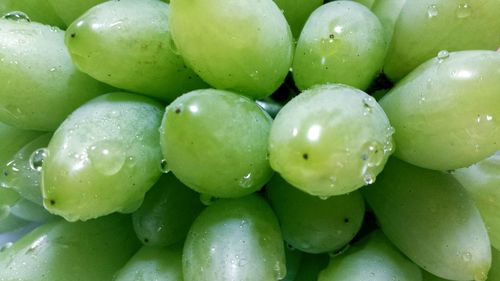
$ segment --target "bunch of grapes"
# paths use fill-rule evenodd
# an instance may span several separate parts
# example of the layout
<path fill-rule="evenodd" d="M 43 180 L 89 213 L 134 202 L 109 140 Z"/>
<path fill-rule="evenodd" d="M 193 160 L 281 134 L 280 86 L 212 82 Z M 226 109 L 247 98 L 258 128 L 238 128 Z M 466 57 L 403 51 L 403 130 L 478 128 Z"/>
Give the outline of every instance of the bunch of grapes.
<path fill-rule="evenodd" d="M 0 281 L 181 281 L 437 281 L 500 281 L 500 51 L 500 0 L 274 0 L 0 0 L 0 135 Z"/>

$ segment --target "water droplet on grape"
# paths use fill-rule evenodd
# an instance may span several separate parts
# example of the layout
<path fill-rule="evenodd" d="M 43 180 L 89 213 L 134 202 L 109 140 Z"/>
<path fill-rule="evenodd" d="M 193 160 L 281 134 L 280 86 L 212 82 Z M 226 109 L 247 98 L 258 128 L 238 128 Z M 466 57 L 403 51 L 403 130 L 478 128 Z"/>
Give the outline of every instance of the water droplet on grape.
<path fill-rule="evenodd" d="M 472 10 L 469 4 L 467 3 L 463 3 L 459 4 L 456 10 L 456 16 L 461 19 L 469 17 L 472 13 Z"/>
<path fill-rule="evenodd" d="M 167 160 L 166 159 L 162 159 L 160 162 L 160 169 L 162 173 L 166 173 L 170 172 L 170 170 L 168 166 Z"/>
<path fill-rule="evenodd" d="M 319 199 L 324 200 L 326 200 L 330 197 L 326 196 L 319 196 Z"/>
<path fill-rule="evenodd" d="M 30 155 L 29 162 L 30 168 L 37 171 L 41 171 L 43 167 L 43 163 L 49 153 L 47 148 L 41 148 L 36 150 Z"/>
<path fill-rule="evenodd" d="M 284 278 L 286 274 L 286 268 L 283 267 L 279 261 L 276 261 L 276 262 L 274 266 L 274 274 L 275 280 L 280 280 Z"/>
<path fill-rule="evenodd" d="M 469 252 L 464 252 L 466 253 L 462 253 L 461 256 L 462 260 L 466 262 L 470 262 L 472 259 L 472 254 Z"/>
<path fill-rule="evenodd" d="M 375 104 L 376 102 L 374 98 L 372 97 L 364 97 L 362 101 L 364 110 L 363 113 L 365 116 L 369 114 L 373 111 L 373 107 L 377 106 Z"/>
<path fill-rule="evenodd" d="M 438 62 L 441 63 L 449 57 L 449 52 L 446 50 L 442 50 L 438 52 L 437 57 Z"/>
<path fill-rule="evenodd" d="M 427 17 L 429 18 L 433 18 L 437 16 L 438 16 L 439 12 L 436 5 L 434 4 L 432 5 L 430 5 L 427 10 Z"/>
<path fill-rule="evenodd" d="M 375 181 L 375 176 L 374 176 L 370 173 L 368 172 L 363 175 L 363 180 L 366 185 L 369 185 L 374 183 Z"/>
<path fill-rule="evenodd" d="M 366 164 L 367 168 L 370 168 L 379 166 L 383 161 L 385 156 L 383 146 L 377 141 L 373 141 L 366 143 L 363 145 L 361 158 Z"/>
<path fill-rule="evenodd" d="M 26 13 L 19 11 L 13 11 L 5 14 L 2 18 L 5 19 L 17 21 L 24 21 L 29 22 L 31 21 L 29 17 Z"/>
<path fill-rule="evenodd" d="M 253 183 L 253 178 L 251 173 L 248 173 L 239 180 L 239 186 L 242 188 L 248 188 L 252 187 Z"/>
<path fill-rule="evenodd" d="M 330 176 L 329 179 L 330 183 L 330 187 L 333 188 L 335 187 L 337 181 L 337 177 L 335 176 Z"/>
<path fill-rule="evenodd" d="M 111 140 L 104 140 L 94 143 L 88 150 L 88 156 L 91 163 L 94 168 L 100 173 L 104 175 L 110 176 L 115 174 L 119 172 L 124 165 L 126 159 L 125 150 L 122 146 L 122 142 Z"/>

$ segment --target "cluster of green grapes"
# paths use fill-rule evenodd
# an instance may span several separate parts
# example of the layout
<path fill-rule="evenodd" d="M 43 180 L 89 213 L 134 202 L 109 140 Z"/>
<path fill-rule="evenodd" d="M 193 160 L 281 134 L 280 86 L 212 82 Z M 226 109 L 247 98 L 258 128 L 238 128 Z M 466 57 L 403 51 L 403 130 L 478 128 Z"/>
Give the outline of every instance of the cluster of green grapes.
<path fill-rule="evenodd" d="M 444 280 L 467 281 L 500 281 L 500 152 L 500 51 L 500 0 L 362 0 L 357 1 L 289 0 L 0 0 L 0 141 L 0 281 L 124 281 L 133 280 L 240 281 L 429 281 Z"/>

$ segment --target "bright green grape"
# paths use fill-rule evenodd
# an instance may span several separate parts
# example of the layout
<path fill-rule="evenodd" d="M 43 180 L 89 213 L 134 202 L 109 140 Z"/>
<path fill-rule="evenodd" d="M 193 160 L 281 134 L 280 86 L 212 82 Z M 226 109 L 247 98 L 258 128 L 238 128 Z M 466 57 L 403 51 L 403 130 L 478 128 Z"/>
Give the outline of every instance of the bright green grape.
<path fill-rule="evenodd" d="M 487 227 L 491 243 L 493 247 L 500 249 L 500 163 L 500 152 L 497 152 L 496 154 L 469 167 L 456 170 L 453 174 L 456 179 L 460 182 L 471 195 L 475 202 Z"/>
<path fill-rule="evenodd" d="M 167 101 L 171 101 L 180 95 L 193 89 L 203 88 L 207 86 L 193 71 L 186 67 L 181 57 L 172 48 L 168 21 L 169 17 L 169 4 L 156 0 L 124 0 L 120 1 L 109 1 L 92 8 L 67 28 L 65 41 L 74 62 L 79 69 L 98 80 L 122 89 L 144 94 Z"/>
<path fill-rule="evenodd" d="M 282 238 L 277 219 L 266 202 L 257 195 L 250 195 L 246 197 L 235 199 L 221 199 L 206 208 L 195 221 L 191 228 L 185 243 L 183 255 L 183 265 L 184 281 L 230 281 L 234 280 L 243 281 L 251 281 L 258 280 L 267 281 L 283 279 L 286 274 L 285 261 L 285 255 Z"/>
<path fill-rule="evenodd" d="M 27 144 L 14 155 L 3 168 L 3 172 L 0 176 L 0 185 L 13 189 L 20 194 L 23 198 L 27 199 L 36 204 L 42 205 L 41 180 L 41 171 L 44 158 L 47 152 L 45 148 L 46 148 L 52 136 L 52 133 L 46 133 L 36 138 Z"/>
<path fill-rule="evenodd" d="M 269 179 L 272 175 L 267 156 L 267 143 L 272 120 L 256 103 L 245 97 L 226 91 L 210 89 L 194 91 L 181 96 L 168 106 L 162 122 L 161 131 L 161 140 L 162 150 L 169 169 L 174 173 L 179 180 L 191 188 L 201 193 L 219 197 L 235 197 L 247 195 L 261 188 Z"/>
<path fill-rule="evenodd" d="M 115 215 L 85 222 L 71 223 L 61 220 L 42 225 L 16 242 L 10 247 L 0 253 L 0 281 L 66 281 L 70 280 L 89 281 L 111 280 L 114 273 L 125 264 L 138 248 L 139 243 L 136 239 L 128 216 Z"/>
<path fill-rule="evenodd" d="M 23 14 L 27 16 L 29 20 L 62 28 L 65 28 L 65 24 L 57 14 L 51 5 L 47 1 L 33 0 L 2 0 L 0 3 L 0 17 L 7 15 L 6 18 L 16 18 L 23 17 Z"/>
<path fill-rule="evenodd" d="M 338 250 L 350 242 L 359 230 L 363 221 L 364 213 L 364 201 L 360 193 L 356 191 L 345 195 L 333 196 L 324 200 L 314 197 L 299 190 L 290 185 L 277 174 L 266 185 L 269 199 L 279 221 L 282 229 L 284 239 L 293 247 L 299 250 L 309 253 L 316 253 L 329 252 Z"/>
<path fill-rule="evenodd" d="M 497 91 L 500 87 L 500 52 L 486 51 L 467 51 L 451 53 L 444 51 L 439 53 L 437 57 L 428 61 L 416 69 L 394 87 L 380 102 L 396 131 L 394 138 L 397 148 L 395 155 L 399 158 L 415 165 L 430 169 L 443 170 L 450 170 L 471 165 L 487 157 L 500 149 L 500 129 L 500 96 Z"/>
<path fill-rule="evenodd" d="M 342 254 L 332 257 L 327 268 L 322 271 L 319 276 L 318 281 L 386 281 L 390 280 L 407 281 L 422 281 L 422 275 L 420 269 L 397 250 L 385 236 L 379 231 L 375 231 L 354 245 Z"/>
<path fill-rule="evenodd" d="M 181 245 L 176 245 L 172 247 L 166 248 L 147 246 L 142 247 L 113 278 L 113 281 L 183 281 L 182 270 L 182 249 Z"/>
<path fill-rule="evenodd" d="M 278 88 L 290 69 L 293 53 L 292 35 L 288 24 L 284 16 L 276 4 L 271 0 L 262 0 L 258 1 L 248 0 L 229 1 L 225 0 L 172 0 L 170 22 L 173 39 L 178 50 L 188 65 L 203 79 L 213 87 L 242 93 L 252 98 L 262 98 L 268 96 Z"/>
<path fill-rule="evenodd" d="M 393 130 L 384 112 L 373 98 L 359 90 L 343 85 L 330 84 L 315 87 L 302 93 L 286 104 L 276 117 L 272 125 L 269 143 L 270 163 L 274 170 L 280 173 L 283 178 L 294 186 L 312 195 L 326 197 L 350 192 L 364 185 L 373 183 L 378 173 L 382 170 L 387 159 L 393 150 L 392 135 Z"/>
<path fill-rule="evenodd" d="M 47 0 L 53 8 L 57 15 L 61 18 L 64 23 L 68 26 L 85 12 L 92 7 L 100 3 L 107 1 L 108 0 Z"/>
<path fill-rule="evenodd" d="M 450 175 L 442 172 L 424 169 L 414 166 L 393 158 L 386 164 L 384 172 L 380 174 L 374 185 L 365 188 L 363 193 L 376 216 L 381 228 L 390 240 L 409 258 L 424 269 L 439 277 L 454 280 L 469 280 L 484 281 L 490 267 L 491 259 L 490 243 L 486 228 L 476 207 L 464 188 Z"/>
<path fill-rule="evenodd" d="M 298 38 L 305 23 L 312 12 L 324 3 L 322 0 L 274 0 L 278 7 L 282 10 L 285 17 L 290 26 L 292 33 L 296 39 Z"/>
<path fill-rule="evenodd" d="M 154 184 L 161 174 L 161 154 L 158 130 L 163 112 L 163 106 L 148 98 L 122 92 L 103 95 L 85 104 L 72 113 L 56 131 L 48 146 L 48 155 L 45 159 L 42 170 L 44 206 L 51 212 L 62 216 L 69 221 L 84 220 L 101 216 L 114 212 L 133 212 L 139 207 L 147 190 Z"/>
<path fill-rule="evenodd" d="M 167 246 L 184 240 L 191 225 L 194 220 L 203 208 L 203 204 L 199 201 L 199 194 L 190 189 L 177 180 L 171 172 L 162 176 L 158 182 L 148 191 L 141 206 L 132 216 L 134 224 L 134 228 L 139 239 L 144 245 L 159 246 Z"/>
<path fill-rule="evenodd" d="M 395 25 L 393 37 L 384 66 L 384 71 L 391 80 L 396 81 L 402 78 L 422 63 L 432 58 L 441 50 L 455 51 L 464 50 L 496 50 L 500 45 L 500 37 L 497 32 L 500 28 L 500 1 L 496 0 L 441 1 L 429 0 L 407 0 L 401 11 Z"/>
<path fill-rule="evenodd" d="M 20 128 L 49 131 L 56 129 L 61 122 L 76 108 L 92 98 L 109 90 L 108 86 L 103 85 L 77 70 L 74 66 L 64 44 L 64 32 L 57 28 L 31 22 L 0 19 L 0 80 L 2 84 L 0 91 L 0 121 Z"/>
<path fill-rule="evenodd" d="M 384 30 L 379 20 L 369 9 L 362 5 L 351 1 L 335 1 L 324 5 L 314 11 L 307 21 L 298 40 L 293 63 L 293 78 L 299 89 L 305 90 L 315 85 L 327 83 L 341 83 L 365 90 L 376 76 L 382 69 L 387 47 L 387 43 L 384 34 Z"/>

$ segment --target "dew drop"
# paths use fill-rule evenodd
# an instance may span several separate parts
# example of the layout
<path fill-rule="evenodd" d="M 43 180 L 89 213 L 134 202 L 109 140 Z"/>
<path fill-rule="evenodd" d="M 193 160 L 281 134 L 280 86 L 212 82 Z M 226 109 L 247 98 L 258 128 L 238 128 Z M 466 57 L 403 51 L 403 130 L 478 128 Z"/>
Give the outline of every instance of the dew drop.
<path fill-rule="evenodd" d="M 365 162 L 367 167 L 370 168 L 379 166 L 383 161 L 385 156 L 384 151 L 385 151 L 382 145 L 377 141 L 372 141 L 363 145 L 361 159 Z"/>
<path fill-rule="evenodd" d="M 125 151 L 123 147 L 121 142 L 112 140 L 103 140 L 95 143 L 89 147 L 88 152 L 88 156 L 91 163 L 94 168 L 100 173 L 104 175 L 110 176 L 115 174 L 119 172 L 124 165 L 126 158 Z"/>
<path fill-rule="evenodd" d="M 374 177 L 371 173 L 367 172 L 363 175 L 363 180 L 366 185 L 369 185 L 374 183 L 375 181 L 375 175 Z"/>
<path fill-rule="evenodd" d="M 470 262 L 472 259 L 472 254 L 470 252 L 466 252 L 461 255 L 462 260 L 466 262 Z"/>
<path fill-rule="evenodd" d="M 207 194 L 200 194 L 200 200 L 204 205 L 209 206 L 216 202 L 217 200 L 217 198 L 211 195 Z"/>
<path fill-rule="evenodd" d="M 13 11 L 5 14 L 2 18 L 4 19 L 18 21 L 24 21 L 29 22 L 31 21 L 29 17 L 26 13 L 19 11 Z"/>
<path fill-rule="evenodd" d="M 437 16 L 438 16 L 439 13 L 436 5 L 434 4 L 433 4 L 429 6 L 427 10 L 427 17 L 429 18 L 433 18 Z"/>
<path fill-rule="evenodd" d="M 446 50 L 442 50 L 438 52 L 437 57 L 438 62 L 441 63 L 449 57 L 449 52 Z"/>
<path fill-rule="evenodd" d="M 37 171 L 41 171 L 43 167 L 43 163 L 49 153 L 47 148 L 41 148 L 36 150 L 30 155 L 29 160 L 29 162 L 30 168 Z"/>
<path fill-rule="evenodd" d="M 335 176 L 330 176 L 329 179 L 330 183 L 330 187 L 332 188 L 335 187 L 337 181 L 337 177 Z"/>
<path fill-rule="evenodd" d="M 283 265 L 282 267 L 281 263 L 278 261 L 277 260 L 274 266 L 274 274 L 275 280 L 280 280 L 285 278 L 286 274 L 286 269 Z"/>
<path fill-rule="evenodd" d="M 372 97 L 366 97 L 362 99 L 363 105 L 364 112 L 363 110 L 363 115 L 365 115 L 365 116 L 373 112 L 373 107 L 374 107 L 376 102 L 374 98 Z"/>
<path fill-rule="evenodd" d="M 167 160 L 166 159 L 162 159 L 160 163 L 160 169 L 164 174 L 170 172 L 170 170 L 168 166 Z"/>
<path fill-rule="evenodd" d="M 319 199 L 324 200 L 326 200 L 330 197 L 326 196 L 319 196 Z"/>
<path fill-rule="evenodd" d="M 472 10 L 469 4 L 467 3 L 463 3 L 459 4 L 456 10 L 456 16 L 461 19 L 469 17 L 472 13 Z"/>
<path fill-rule="evenodd" d="M 10 207 L 7 205 L 1 205 L 0 208 L 0 221 L 8 217 L 10 213 Z"/>
<path fill-rule="evenodd" d="M 252 187 L 253 183 L 253 177 L 251 173 L 248 173 L 239 180 L 239 186 L 244 189 Z"/>

